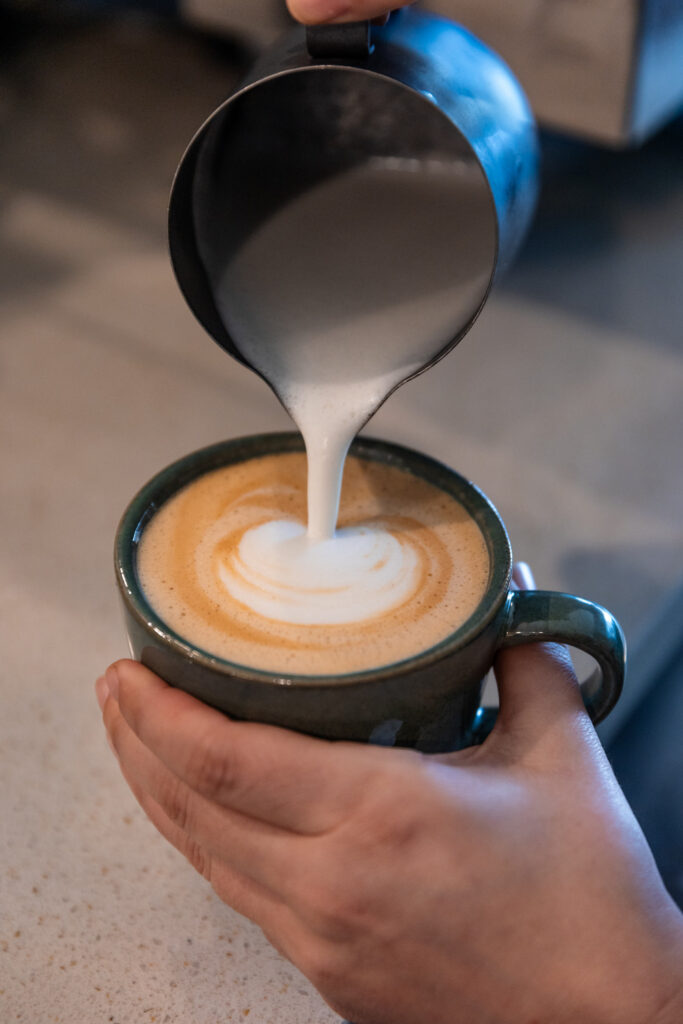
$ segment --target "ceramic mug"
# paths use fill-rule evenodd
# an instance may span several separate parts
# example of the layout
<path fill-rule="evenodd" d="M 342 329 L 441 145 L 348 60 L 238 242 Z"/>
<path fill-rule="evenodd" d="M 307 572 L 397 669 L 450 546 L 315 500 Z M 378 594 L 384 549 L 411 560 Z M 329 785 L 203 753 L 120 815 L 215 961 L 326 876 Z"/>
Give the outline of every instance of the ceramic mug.
<path fill-rule="evenodd" d="M 595 658 L 598 668 L 582 687 L 583 700 L 593 722 L 598 723 L 612 710 L 621 693 L 625 671 L 625 642 L 619 625 L 608 611 L 589 601 L 564 593 L 511 590 L 512 554 L 505 527 L 493 505 L 477 487 L 443 464 L 405 447 L 363 437 L 354 440 L 350 453 L 361 459 L 389 464 L 430 482 L 458 500 L 477 523 L 485 539 L 490 560 L 489 582 L 479 606 L 465 623 L 439 643 L 397 663 L 349 674 L 318 677 L 274 673 L 243 667 L 198 649 L 167 626 L 151 608 L 139 584 L 136 567 L 137 550 L 145 527 L 162 504 L 196 478 L 218 468 L 262 456 L 304 450 L 301 436 L 290 432 L 246 437 L 219 443 L 186 456 L 160 472 L 133 498 L 119 525 L 115 547 L 115 568 L 132 655 L 168 682 L 234 718 L 269 723 L 321 737 L 411 747 L 427 752 L 448 752 L 481 741 L 495 722 L 495 710 L 480 708 L 484 678 L 501 648 L 539 641 L 559 641 L 584 650 Z"/>

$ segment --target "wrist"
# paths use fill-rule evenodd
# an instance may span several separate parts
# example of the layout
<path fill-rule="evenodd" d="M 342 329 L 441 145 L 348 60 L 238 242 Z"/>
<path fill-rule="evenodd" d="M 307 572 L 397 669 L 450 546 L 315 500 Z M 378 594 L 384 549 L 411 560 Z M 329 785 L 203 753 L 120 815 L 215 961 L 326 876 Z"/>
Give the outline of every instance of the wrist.
<path fill-rule="evenodd" d="M 652 1024 L 679 1024 L 683 1019 L 683 965 L 678 972 L 678 978 L 673 980 L 673 984 L 669 992 L 662 991 L 660 1005 Z M 680 952 L 681 964 L 683 964 L 683 948 Z"/>
<path fill-rule="evenodd" d="M 654 1001 L 652 1017 L 643 1018 L 643 1024 L 669 1024 L 679 1024 L 683 1019 L 683 916 L 671 901 L 668 908 L 670 912 L 667 922 L 668 926 L 661 937 L 657 960 L 659 971 L 656 982 L 658 986 L 653 993 Z"/>
<path fill-rule="evenodd" d="M 633 948 L 633 956 L 623 958 L 623 976 L 614 1000 L 606 1000 L 602 1014 L 599 1018 L 600 1024 L 614 1024 L 615 1019 L 630 1024 L 680 1024 L 683 1020 L 683 917 L 674 907 L 669 929 L 665 928 L 655 944 L 650 933 L 644 941 Z"/>
<path fill-rule="evenodd" d="M 584 948 L 580 962 L 570 967 L 571 977 L 569 983 L 566 976 L 558 991 L 574 993 L 576 999 L 557 1007 L 556 1019 L 574 1024 L 683 1024 L 683 917 L 668 896 L 649 907 L 650 913 L 643 915 L 636 926 L 630 927 L 623 917 L 605 932 L 601 928 L 595 935 L 596 941 Z"/>

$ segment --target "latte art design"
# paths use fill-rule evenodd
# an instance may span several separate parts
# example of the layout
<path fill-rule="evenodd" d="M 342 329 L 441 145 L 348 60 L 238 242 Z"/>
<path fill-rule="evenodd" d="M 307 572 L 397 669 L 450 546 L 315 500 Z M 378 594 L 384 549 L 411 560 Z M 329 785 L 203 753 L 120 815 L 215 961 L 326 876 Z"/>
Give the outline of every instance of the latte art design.
<path fill-rule="evenodd" d="M 370 619 L 402 604 L 414 593 L 421 579 L 420 561 L 416 550 L 380 525 L 363 524 L 339 530 L 333 539 L 310 542 L 303 524 L 293 521 L 269 521 L 246 531 L 237 545 L 224 553 L 219 545 L 214 554 L 214 572 L 229 595 L 263 617 L 287 623 L 315 625 L 337 625 Z"/>
<path fill-rule="evenodd" d="M 395 467 L 349 457 L 346 464 L 338 531 L 331 539 L 311 541 L 306 533 L 306 461 L 303 452 L 257 458 L 204 475 L 169 500 L 145 527 L 138 553 L 138 576 L 153 609 L 176 633 L 200 649 L 237 664 L 280 673 L 336 675 L 397 662 L 442 640 L 470 616 L 481 599 L 488 579 L 488 556 L 481 530 L 456 500 L 423 480 Z"/>

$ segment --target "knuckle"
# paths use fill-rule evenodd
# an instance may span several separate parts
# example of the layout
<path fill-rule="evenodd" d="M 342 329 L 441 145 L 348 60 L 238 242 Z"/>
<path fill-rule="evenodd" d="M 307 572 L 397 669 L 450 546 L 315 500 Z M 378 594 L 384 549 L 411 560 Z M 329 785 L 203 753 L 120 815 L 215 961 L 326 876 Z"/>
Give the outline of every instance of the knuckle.
<path fill-rule="evenodd" d="M 422 832 L 422 824 L 412 807 L 392 807 L 381 820 L 375 822 L 373 830 L 369 838 L 371 843 L 394 854 L 401 854 L 414 844 Z"/>
<path fill-rule="evenodd" d="M 188 839 L 184 853 L 186 858 L 195 870 L 207 880 L 211 883 L 211 858 L 199 844 L 192 839 Z"/>
<path fill-rule="evenodd" d="M 328 900 L 321 919 L 325 927 L 325 934 L 329 937 L 338 940 L 347 940 L 363 931 L 371 915 L 370 910 L 370 900 L 346 887 L 339 886 L 328 894 Z"/>
<path fill-rule="evenodd" d="M 319 991 L 324 992 L 334 991 L 341 984 L 350 980 L 346 977 L 338 953 L 323 942 L 310 942 L 297 956 L 297 966 Z"/>
<path fill-rule="evenodd" d="M 302 915 L 311 929 L 319 936 L 327 938 L 337 938 L 341 935 L 345 934 L 347 930 L 344 925 L 344 908 L 339 905 L 339 901 L 333 902 L 321 894 L 311 893 L 304 902 Z"/>
<path fill-rule="evenodd" d="M 295 902 L 298 913 L 312 931 L 319 935 L 326 934 L 330 931 L 334 923 L 334 917 L 329 879 L 313 870 L 309 875 L 299 879 L 295 886 Z"/>
<path fill-rule="evenodd" d="M 162 786 L 158 801 L 171 822 L 183 832 L 187 832 L 191 824 L 191 810 L 192 796 L 191 792 L 179 779 L 169 778 Z"/>
<path fill-rule="evenodd" d="M 235 779 L 233 760 L 230 752 L 216 743 L 211 732 L 196 744 L 189 757 L 186 767 L 186 776 L 189 786 L 210 800 L 219 800 L 222 795 L 233 787 Z"/>
<path fill-rule="evenodd" d="M 425 794 L 421 787 L 415 787 L 415 780 L 412 772 L 404 779 L 396 778 L 394 773 L 389 776 L 380 778 L 367 796 L 359 811 L 354 842 L 371 851 L 381 851 L 384 856 L 403 855 L 424 833 L 423 811 Z"/>
<path fill-rule="evenodd" d="M 344 861 L 331 855 L 326 867 L 309 873 L 307 877 L 301 879 L 297 887 L 296 910 L 310 930 L 320 937 L 333 941 L 345 941 L 364 929 L 369 922 L 373 900 L 359 878 L 351 882 L 351 877 L 344 869 Z"/>
<path fill-rule="evenodd" d="M 393 772 L 376 779 L 351 816 L 329 834 L 319 846 L 316 859 L 309 857 L 290 880 L 298 912 L 315 934 L 332 941 L 345 941 L 376 928 L 388 898 L 382 878 L 400 874 L 422 844 L 429 840 L 424 788 L 416 783 L 412 772 L 398 780 Z"/>

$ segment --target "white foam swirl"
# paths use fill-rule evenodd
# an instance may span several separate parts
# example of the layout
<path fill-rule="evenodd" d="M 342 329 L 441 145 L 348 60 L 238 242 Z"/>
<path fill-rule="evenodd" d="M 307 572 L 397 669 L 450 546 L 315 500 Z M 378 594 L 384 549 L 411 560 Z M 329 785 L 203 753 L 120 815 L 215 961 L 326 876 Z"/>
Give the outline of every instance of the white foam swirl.
<path fill-rule="evenodd" d="M 320 541 L 309 541 L 304 525 L 290 520 L 280 520 L 265 523 L 247 530 L 234 551 L 219 558 L 216 568 L 221 584 L 232 597 L 262 617 L 290 624 L 323 625 L 339 625 L 365 620 L 382 614 L 404 603 L 414 592 L 420 580 L 418 555 L 410 545 L 401 543 L 394 535 L 378 526 L 370 525 L 340 529 L 333 538 Z"/>

